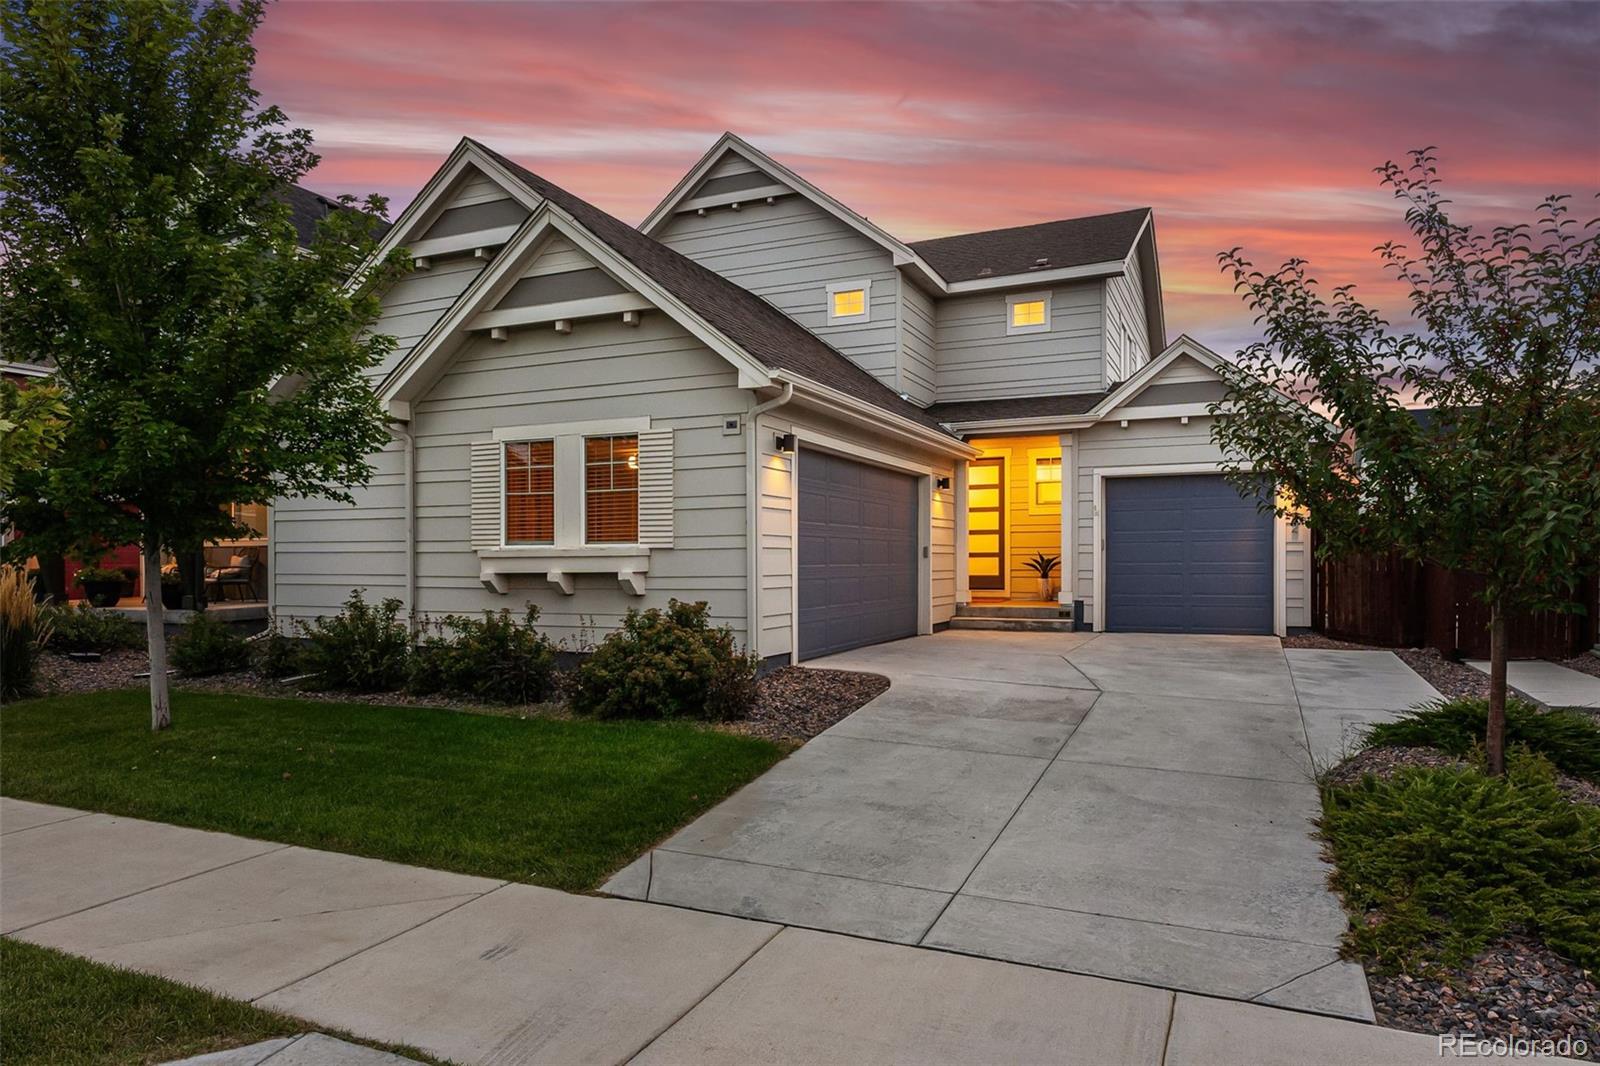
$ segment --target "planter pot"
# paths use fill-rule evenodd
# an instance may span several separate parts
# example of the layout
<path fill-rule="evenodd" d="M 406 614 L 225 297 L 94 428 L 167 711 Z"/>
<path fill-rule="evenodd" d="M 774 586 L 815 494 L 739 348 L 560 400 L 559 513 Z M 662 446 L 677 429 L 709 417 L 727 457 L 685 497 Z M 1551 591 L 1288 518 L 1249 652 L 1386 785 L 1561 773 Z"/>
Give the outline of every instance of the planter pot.
<path fill-rule="evenodd" d="M 83 582 L 82 586 L 89 602 L 96 607 L 108 607 L 115 606 L 121 595 L 123 583 L 119 580 L 107 581 Z"/>
<path fill-rule="evenodd" d="M 1055 599 L 1056 593 L 1056 589 L 1054 579 L 1050 577 L 1039 577 L 1039 598 L 1043 601 L 1051 601 Z"/>
<path fill-rule="evenodd" d="M 172 584 L 163 582 L 161 588 L 161 599 L 164 608 L 168 610 L 180 609 L 183 605 L 184 591 L 182 584 Z"/>

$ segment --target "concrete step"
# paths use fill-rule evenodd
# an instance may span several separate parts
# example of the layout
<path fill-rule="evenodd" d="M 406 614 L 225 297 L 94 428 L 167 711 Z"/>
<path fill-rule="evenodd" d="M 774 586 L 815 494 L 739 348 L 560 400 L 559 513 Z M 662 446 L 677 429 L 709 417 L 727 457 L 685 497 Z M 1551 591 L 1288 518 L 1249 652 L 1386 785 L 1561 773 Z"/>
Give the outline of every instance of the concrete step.
<path fill-rule="evenodd" d="M 953 630 L 989 630 L 1068 633 L 1076 631 L 1072 618 L 1043 618 L 1010 616 L 994 617 L 959 615 L 950 620 L 949 628 Z"/>
<path fill-rule="evenodd" d="M 1006 618 L 1027 619 L 1062 619 L 1071 617 L 1071 607 L 1066 605 L 1035 605 L 1019 606 L 1001 603 L 990 603 L 978 602 L 957 605 L 955 614 L 959 617 Z"/>

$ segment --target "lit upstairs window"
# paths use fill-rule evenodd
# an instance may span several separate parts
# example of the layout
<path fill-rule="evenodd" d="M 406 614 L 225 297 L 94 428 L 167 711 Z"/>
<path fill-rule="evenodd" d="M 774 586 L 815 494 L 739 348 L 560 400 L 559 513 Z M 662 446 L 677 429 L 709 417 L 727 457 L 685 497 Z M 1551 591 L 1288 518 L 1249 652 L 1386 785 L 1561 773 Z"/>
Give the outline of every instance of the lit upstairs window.
<path fill-rule="evenodd" d="M 861 289 L 848 289 L 832 293 L 832 308 L 831 317 L 836 318 L 859 317 L 865 313 L 865 292 Z"/>
<path fill-rule="evenodd" d="M 1051 294 L 1047 292 L 1013 294 L 1006 298 L 1006 333 L 1011 334 L 1046 332 L 1051 329 Z"/>
<path fill-rule="evenodd" d="M 1041 300 L 1035 300 L 1012 304 L 1011 325 L 1015 327 L 1037 326 L 1045 323 L 1045 303 Z"/>

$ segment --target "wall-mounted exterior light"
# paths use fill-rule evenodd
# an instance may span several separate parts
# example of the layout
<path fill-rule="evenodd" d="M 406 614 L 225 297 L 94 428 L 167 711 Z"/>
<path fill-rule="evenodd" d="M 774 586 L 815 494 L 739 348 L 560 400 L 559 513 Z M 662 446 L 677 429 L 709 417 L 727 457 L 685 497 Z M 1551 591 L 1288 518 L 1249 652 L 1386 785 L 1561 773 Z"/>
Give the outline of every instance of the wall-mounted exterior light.
<path fill-rule="evenodd" d="M 950 488 L 951 482 L 951 478 L 947 476 L 935 477 L 935 487 L 942 490 Z"/>
<path fill-rule="evenodd" d="M 796 444 L 796 436 L 792 433 L 783 433 L 776 436 L 775 443 L 778 451 L 786 453 L 791 453 L 795 450 Z"/>

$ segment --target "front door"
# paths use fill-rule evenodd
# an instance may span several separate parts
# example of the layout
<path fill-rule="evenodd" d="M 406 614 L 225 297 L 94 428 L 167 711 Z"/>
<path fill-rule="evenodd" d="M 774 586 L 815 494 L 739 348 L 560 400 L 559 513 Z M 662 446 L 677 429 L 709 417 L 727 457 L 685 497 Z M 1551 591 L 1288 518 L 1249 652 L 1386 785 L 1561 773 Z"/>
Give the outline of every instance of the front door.
<path fill-rule="evenodd" d="M 968 466 L 968 524 L 969 588 L 975 590 L 1002 590 L 1006 589 L 1004 512 L 1005 506 L 1004 457 L 995 457 L 971 461 Z"/>

